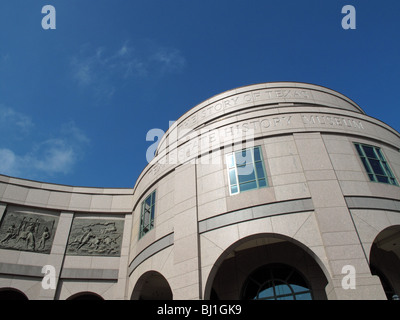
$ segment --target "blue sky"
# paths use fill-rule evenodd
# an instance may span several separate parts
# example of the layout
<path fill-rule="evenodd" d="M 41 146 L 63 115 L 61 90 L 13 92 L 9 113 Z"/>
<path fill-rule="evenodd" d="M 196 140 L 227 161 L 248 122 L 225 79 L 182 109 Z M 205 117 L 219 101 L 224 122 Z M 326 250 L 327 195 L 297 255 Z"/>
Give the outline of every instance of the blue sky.
<path fill-rule="evenodd" d="M 61 184 L 100 187 L 133 187 L 137 178 L 146 165 L 146 150 L 153 142 L 146 141 L 146 133 L 153 128 L 167 130 L 170 120 L 175 120 L 192 107 L 214 95 L 239 86 L 269 81 L 297 81 L 319 84 L 343 93 L 360 105 L 367 114 L 383 121 L 400 131 L 398 98 L 400 69 L 400 2 L 393 0 L 373 1 L 299 0 L 143 0 L 139 1 L 117 0 L 0 0 L 0 173 L 23 178 Z M 356 30 L 345 30 L 341 27 L 342 7 L 349 4 L 356 8 Z M 56 8 L 56 30 L 43 30 L 41 8 L 49 4 Z"/>

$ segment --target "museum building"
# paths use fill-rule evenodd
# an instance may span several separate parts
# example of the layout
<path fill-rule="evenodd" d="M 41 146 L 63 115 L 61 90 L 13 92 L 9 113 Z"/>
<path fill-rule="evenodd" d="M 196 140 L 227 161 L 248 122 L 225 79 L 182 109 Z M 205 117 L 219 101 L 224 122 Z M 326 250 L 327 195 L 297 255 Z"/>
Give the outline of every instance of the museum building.
<path fill-rule="evenodd" d="M 181 300 L 304 299 L 327 300 L 350 299 L 395 299 L 400 293 L 400 134 L 388 125 L 366 114 L 355 102 L 338 92 L 317 85 L 293 82 L 278 82 L 250 85 L 227 91 L 210 98 L 191 109 L 172 124 L 159 143 L 154 157 L 143 170 L 133 188 L 93 188 L 52 184 L 0 175 L 0 299 L 112 299 L 125 300 L 168 299 Z"/>

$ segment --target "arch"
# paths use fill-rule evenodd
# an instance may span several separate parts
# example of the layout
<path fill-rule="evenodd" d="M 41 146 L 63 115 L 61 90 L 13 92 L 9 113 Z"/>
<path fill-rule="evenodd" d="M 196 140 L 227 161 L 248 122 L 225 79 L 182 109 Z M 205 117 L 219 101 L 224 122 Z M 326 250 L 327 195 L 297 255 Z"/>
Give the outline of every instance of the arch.
<path fill-rule="evenodd" d="M 236 281 L 235 288 L 242 288 L 247 277 L 257 269 L 264 265 L 271 263 L 282 263 L 294 267 L 307 278 L 307 275 L 314 279 L 312 284 L 315 290 L 317 299 L 326 299 L 325 287 L 328 283 L 330 275 L 326 267 L 315 253 L 309 248 L 300 242 L 292 238 L 282 235 L 271 233 L 259 233 L 240 239 L 228 247 L 216 260 L 208 275 L 204 289 L 204 299 L 211 299 L 213 295 L 223 299 L 239 299 L 241 294 L 237 290 L 237 294 L 232 296 L 223 296 L 215 287 L 215 282 L 220 282 L 223 277 L 227 277 L 231 274 L 235 274 L 235 280 L 231 278 L 231 281 Z M 302 266 L 304 273 L 297 266 L 296 259 L 301 260 L 309 266 Z M 236 270 L 229 270 L 229 264 L 235 266 Z M 241 263 L 242 267 L 236 267 Z M 224 272 L 219 270 L 227 270 Z"/>
<path fill-rule="evenodd" d="M 379 277 L 388 300 L 392 300 L 396 295 L 399 296 L 400 292 L 400 225 L 394 225 L 381 230 L 372 243 L 370 251 L 370 257 L 369 257 L 371 273 Z"/>
<path fill-rule="evenodd" d="M 273 263 L 271 264 L 263 265 L 249 275 L 242 289 L 240 298 L 246 300 L 312 300 L 312 291 L 307 280 L 295 267 L 280 263 Z"/>
<path fill-rule="evenodd" d="M 101 296 L 95 293 L 87 291 L 83 292 L 80 292 L 73 295 L 68 298 L 67 300 L 98 300 L 96 301 L 104 300 Z"/>
<path fill-rule="evenodd" d="M 141 276 L 136 283 L 131 296 L 131 300 L 173 300 L 173 294 L 169 284 L 165 277 L 157 271 L 148 271 Z"/>
<path fill-rule="evenodd" d="M 24 293 L 17 289 L 13 288 L 1 288 L 0 291 L 0 300 L 29 300 L 27 296 Z"/>

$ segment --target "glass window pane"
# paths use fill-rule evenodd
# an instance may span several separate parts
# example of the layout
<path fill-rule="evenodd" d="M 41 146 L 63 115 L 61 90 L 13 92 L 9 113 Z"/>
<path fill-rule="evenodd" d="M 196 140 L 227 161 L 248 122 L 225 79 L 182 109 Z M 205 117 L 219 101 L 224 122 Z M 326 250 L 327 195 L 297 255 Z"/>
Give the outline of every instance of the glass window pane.
<path fill-rule="evenodd" d="M 237 184 L 236 174 L 236 170 L 234 169 L 230 169 L 229 172 L 230 185 L 234 185 Z"/>
<path fill-rule="evenodd" d="M 291 287 L 295 293 L 300 292 L 308 291 L 308 288 L 304 287 L 299 285 L 293 284 L 293 281 L 291 281 Z"/>
<path fill-rule="evenodd" d="M 234 194 L 238 192 L 238 186 L 236 185 L 232 186 L 231 187 L 231 194 Z"/>
<path fill-rule="evenodd" d="M 296 300 L 312 300 L 312 297 L 310 293 L 308 291 L 307 293 L 297 294 L 295 297 Z"/>
<path fill-rule="evenodd" d="M 240 185 L 240 191 L 245 191 L 257 188 L 257 186 L 256 181 L 251 181 L 253 182 L 248 182 L 241 184 Z"/>
<path fill-rule="evenodd" d="M 151 196 L 150 196 L 146 198 L 145 203 L 146 207 L 150 207 L 151 203 Z"/>
<path fill-rule="evenodd" d="M 374 173 L 377 174 L 381 175 L 385 175 L 385 173 L 381 165 L 379 160 L 369 159 L 370 164 Z"/>
<path fill-rule="evenodd" d="M 382 161 L 386 161 L 385 160 L 381 151 L 379 148 L 375 148 L 375 150 L 379 157 Z"/>
<path fill-rule="evenodd" d="M 391 171 L 386 162 L 383 162 L 384 167 L 388 176 L 394 178 L 394 177 Z"/>
<path fill-rule="evenodd" d="M 371 173 L 371 171 L 366 159 L 367 158 L 362 157 L 364 158 L 361 158 L 362 161 L 367 172 L 367 173 Z"/>
<path fill-rule="evenodd" d="M 362 149 L 361 151 L 361 146 L 359 144 L 355 144 L 357 152 L 358 152 L 359 156 L 363 156 Z"/>
<path fill-rule="evenodd" d="M 278 284 L 280 285 L 276 285 L 275 288 L 276 294 L 277 296 L 282 295 L 292 294 L 292 291 L 291 291 L 289 286 L 285 284 Z"/>
<path fill-rule="evenodd" d="M 242 150 L 244 151 L 236 152 L 235 160 L 236 158 L 236 165 L 238 166 L 247 164 L 252 163 L 252 159 L 251 150 Z"/>
<path fill-rule="evenodd" d="M 260 189 L 262 187 L 266 187 L 267 186 L 266 181 L 265 179 L 262 179 L 258 180 L 258 181 Z"/>
<path fill-rule="evenodd" d="M 254 165 L 256 165 L 257 177 L 259 179 L 261 179 L 265 177 L 264 175 L 264 171 L 262 162 L 258 162 Z"/>
<path fill-rule="evenodd" d="M 252 165 L 246 165 L 248 166 L 238 167 L 238 175 L 239 183 L 255 180 L 256 178 L 254 168 Z"/>
<path fill-rule="evenodd" d="M 374 148 L 370 146 L 365 146 L 364 144 L 363 148 L 365 155 L 369 158 L 373 158 L 377 159 L 376 153 L 374 152 Z"/>
<path fill-rule="evenodd" d="M 260 299 L 264 299 L 272 297 L 274 297 L 274 294 L 273 287 L 268 287 L 264 289 L 263 289 L 259 292 L 258 297 Z"/>
<path fill-rule="evenodd" d="M 368 175 L 370 179 L 370 181 L 376 181 L 373 174 L 368 174 Z"/>
<path fill-rule="evenodd" d="M 261 151 L 259 147 L 256 147 L 254 150 L 254 161 L 261 161 L 261 157 L 260 153 Z"/>
<path fill-rule="evenodd" d="M 389 183 L 389 181 L 388 177 L 384 176 L 377 175 L 376 177 L 379 182 L 388 183 Z"/>
<path fill-rule="evenodd" d="M 234 161 L 233 153 L 232 155 L 228 155 L 227 158 L 227 164 L 228 168 L 233 168 L 235 166 Z"/>

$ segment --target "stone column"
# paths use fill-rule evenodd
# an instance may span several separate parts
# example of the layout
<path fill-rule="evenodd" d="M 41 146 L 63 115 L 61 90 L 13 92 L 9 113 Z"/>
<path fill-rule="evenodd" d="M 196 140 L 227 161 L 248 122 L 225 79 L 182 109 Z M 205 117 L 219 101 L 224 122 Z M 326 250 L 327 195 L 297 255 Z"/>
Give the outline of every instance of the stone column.
<path fill-rule="evenodd" d="M 320 133 L 296 133 L 294 136 L 313 203 L 315 208 L 315 212 L 325 250 L 326 258 L 328 262 L 327 268 L 330 272 L 329 283 L 326 288 L 328 299 L 348 300 L 361 299 L 386 299 L 382 286 L 378 277 L 371 275 L 368 262 L 359 239 L 348 208 L 328 153 Z M 355 275 L 354 282 L 349 281 L 352 274 Z M 343 280 L 346 286 L 342 286 Z M 351 270 L 356 272 L 351 274 Z M 350 287 L 354 283 L 355 287 Z"/>
<path fill-rule="evenodd" d="M 198 232 L 196 190 L 196 166 L 193 164 L 184 164 L 175 170 L 174 205 L 176 211 L 174 218 L 174 275 L 170 280 L 171 289 L 173 290 L 174 300 L 180 300 L 201 299 L 200 294 L 199 258 L 198 245 Z"/>
<path fill-rule="evenodd" d="M 54 300 L 56 297 L 57 289 L 59 285 L 60 276 L 63 266 L 64 258 L 68 241 L 68 239 L 73 219 L 74 213 L 68 212 L 61 212 L 59 218 L 57 227 L 53 242 L 52 248 L 49 257 L 47 261 L 47 265 L 54 267 L 55 271 L 56 284 L 56 288 L 52 289 L 46 289 L 42 287 L 39 294 L 38 299 L 43 300 Z M 45 274 L 42 275 L 45 276 Z"/>

